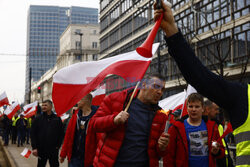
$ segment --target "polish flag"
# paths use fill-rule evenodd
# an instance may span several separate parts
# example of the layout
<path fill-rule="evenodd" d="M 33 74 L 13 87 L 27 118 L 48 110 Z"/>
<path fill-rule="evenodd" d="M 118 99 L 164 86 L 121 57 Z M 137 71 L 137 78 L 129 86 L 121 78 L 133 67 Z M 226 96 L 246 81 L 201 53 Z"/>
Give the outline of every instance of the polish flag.
<path fill-rule="evenodd" d="M 60 118 L 61 118 L 62 122 L 64 122 L 64 119 L 65 121 L 68 117 L 69 119 L 69 114 L 63 113 L 65 114 L 62 114 Z"/>
<path fill-rule="evenodd" d="M 159 102 L 159 106 L 163 109 L 167 111 L 169 110 L 173 110 L 178 106 L 182 105 L 185 100 L 186 91 L 184 89 L 184 91 L 174 95 L 168 97 L 160 101 Z"/>
<path fill-rule="evenodd" d="M 188 96 L 193 93 L 197 93 L 197 91 L 190 85 L 188 85 L 187 90 L 188 91 L 184 90 L 184 91 L 179 93 L 166 98 L 160 101 L 159 104 L 160 107 L 165 110 L 172 110 L 172 114 L 175 110 L 179 109 L 183 110 L 181 116 L 185 116 L 187 114 L 187 110 L 186 101 Z M 183 105 L 184 103 L 184 107 Z"/>
<path fill-rule="evenodd" d="M 9 119 L 13 119 L 12 118 L 17 111 L 21 109 L 21 108 L 18 102 L 15 101 L 14 103 L 9 106 L 7 106 L 6 111 L 5 109 L 4 114 L 6 114 L 7 115 Z"/>
<path fill-rule="evenodd" d="M 29 158 L 29 157 L 31 154 L 31 150 L 27 149 L 29 148 L 24 148 L 24 149 L 21 154 L 23 157 L 28 158 Z"/>
<path fill-rule="evenodd" d="M 24 111 L 24 114 L 28 113 L 31 109 L 33 109 L 37 107 L 38 103 L 36 100 L 35 102 L 28 104 L 23 107 Z"/>
<path fill-rule="evenodd" d="M 102 86 L 101 86 L 92 92 L 91 93 L 93 97 L 92 101 L 92 105 L 99 106 L 101 105 L 99 104 L 101 104 L 103 100 L 106 95 L 106 86 L 104 85 Z"/>
<path fill-rule="evenodd" d="M 153 57 L 147 58 L 139 55 L 136 51 L 132 51 L 127 53 L 116 56 L 111 57 L 97 61 L 82 62 L 71 65 L 60 70 L 53 76 L 53 84 L 52 97 L 56 112 L 58 116 L 60 116 L 71 108 L 81 99 L 86 95 L 96 88 L 104 79 L 107 75 L 112 74 L 117 75 L 123 77 L 126 81 L 130 82 L 134 82 L 142 79 L 145 73 L 151 62 L 152 58 Z M 154 44 L 152 50 L 152 54 L 154 55 L 159 45 L 160 44 Z"/>
<path fill-rule="evenodd" d="M 21 113 L 23 114 L 25 118 L 29 118 L 35 115 L 36 115 L 37 109 L 37 107 L 33 107 L 30 111 L 26 113 L 27 114 Z"/>
<path fill-rule="evenodd" d="M 7 97 L 6 92 L 3 92 L 0 96 L 0 107 L 1 107 L 5 105 L 9 105 L 9 101 Z"/>

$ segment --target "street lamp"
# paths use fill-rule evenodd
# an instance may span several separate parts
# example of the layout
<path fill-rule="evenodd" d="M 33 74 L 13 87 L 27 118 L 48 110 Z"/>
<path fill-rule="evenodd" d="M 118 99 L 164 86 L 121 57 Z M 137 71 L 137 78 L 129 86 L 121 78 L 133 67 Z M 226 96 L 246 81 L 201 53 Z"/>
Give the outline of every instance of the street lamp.
<path fill-rule="evenodd" d="M 75 35 L 79 35 L 80 37 L 80 54 L 82 57 L 82 39 L 83 33 L 79 32 L 78 33 L 76 30 Z"/>

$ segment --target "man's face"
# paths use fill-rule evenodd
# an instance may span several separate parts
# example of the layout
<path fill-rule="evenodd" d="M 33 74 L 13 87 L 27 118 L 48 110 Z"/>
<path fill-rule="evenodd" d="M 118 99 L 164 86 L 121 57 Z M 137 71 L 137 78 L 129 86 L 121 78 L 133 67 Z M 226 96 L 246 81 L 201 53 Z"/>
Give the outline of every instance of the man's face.
<path fill-rule="evenodd" d="M 42 112 L 48 112 L 52 110 L 52 105 L 48 104 L 50 103 L 44 102 L 46 103 L 42 103 Z"/>
<path fill-rule="evenodd" d="M 214 103 L 213 102 L 211 106 L 208 110 L 208 117 L 211 119 L 216 119 L 217 114 L 219 114 L 219 109 L 218 105 L 217 105 Z"/>
<path fill-rule="evenodd" d="M 149 81 L 145 81 L 148 83 L 143 83 L 144 99 L 145 99 L 147 103 L 152 104 L 158 104 L 158 102 L 161 98 L 162 95 L 165 88 L 165 84 L 164 81 L 163 81 L 156 77 L 152 77 L 154 78 L 147 80 Z"/>
<path fill-rule="evenodd" d="M 202 119 L 203 106 L 202 105 L 200 101 L 195 101 L 193 102 L 189 102 L 187 106 L 187 109 L 189 117 L 192 121 L 198 121 Z"/>
<path fill-rule="evenodd" d="M 90 103 L 90 101 L 86 95 L 85 97 L 83 97 L 77 104 L 79 109 L 80 108 L 81 108 L 86 105 Z"/>

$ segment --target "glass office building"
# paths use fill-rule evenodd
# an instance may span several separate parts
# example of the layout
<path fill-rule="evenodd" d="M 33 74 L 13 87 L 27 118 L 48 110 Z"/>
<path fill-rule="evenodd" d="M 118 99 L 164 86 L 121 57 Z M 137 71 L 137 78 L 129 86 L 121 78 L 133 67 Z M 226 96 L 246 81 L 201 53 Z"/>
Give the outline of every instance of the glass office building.
<path fill-rule="evenodd" d="M 241 76 L 242 69 L 242 65 L 249 64 L 250 42 L 250 0 L 227 1 L 215 0 L 169 0 L 172 6 L 177 24 L 184 35 L 195 51 L 201 61 L 212 70 L 216 71 L 220 71 L 220 64 L 223 64 L 224 72 L 224 76 L 228 73 L 228 79 L 238 80 Z M 154 0 L 100 0 L 100 39 L 101 57 L 103 58 L 134 50 L 143 43 L 154 24 L 153 18 L 154 14 L 153 6 Z M 175 62 L 168 53 L 167 47 L 164 40 L 164 33 L 159 31 L 154 42 L 160 42 L 160 47 L 157 53 L 158 57 L 154 58 L 147 72 L 160 72 L 166 78 L 167 92 L 165 96 L 182 91 L 186 84 Z M 245 75 L 245 81 L 249 80 L 250 73 L 247 69 Z"/>
<path fill-rule="evenodd" d="M 25 96 L 25 100 L 28 101 L 29 99 L 30 79 L 32 81 L 36 81 L 49 69 L 54 66 L 56 62 L 56 58 L 59 53 L 59 42 L 60 36 L 64 31 L 69 24 L 98 24 L 98 9 L 94 8 L 76 7 L 75 6 L 69 7 L 47 6 L 41 6 L 31 5 L 28 12 L 27 39 L 26 62 L 26 73 Z"/>

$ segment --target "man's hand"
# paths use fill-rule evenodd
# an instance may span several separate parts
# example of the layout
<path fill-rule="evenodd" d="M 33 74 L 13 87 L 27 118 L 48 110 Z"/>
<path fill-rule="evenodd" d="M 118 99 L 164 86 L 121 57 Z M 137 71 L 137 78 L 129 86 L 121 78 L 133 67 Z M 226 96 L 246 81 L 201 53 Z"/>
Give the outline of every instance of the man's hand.
<path fill-rule="evenodd" d="M 220 144 L 217 142 L 213 142 L 212 145 L 211 152 L 213 155 L 217 155 L 220 149 Z"/>
<path fill-rule="evenodd" d="M 166 148 L 169 142 L 169 137 L 171 136 L 167 133 L 162 133 L 162 134 L 158 140 L 158 143 L 160 151 L 164 151 Z"/>
<path fill-rule="evenodd" d="M 178 31 L 177 25 L 176 25 L 173 14 L 171 8 L 171 4 L 168 4 L 168 5 L 162 0 L 162 9 L 156 9 L 156 3 L 154 3 L 154 20 L 157 21 L 160 17 L 163 12 L 163 18 L 161 23 L 161 27 L 164 32 L 165 32 L 167 37 L 169 37 L 177 33 Z"/>
<path fill-rule="evenodd" d="M 114 118 L 114 122 L 116 125 L 123 124 L 126 122 L 129 116 L 129 113 L 125 112 L 126 111 L 122 111 Z"/>
<path fill-rule="evenodd" d="M 32 154 L 37 157 L 38 155 L 38 151 L 39 150 L 35 149 L 33 151 L 32 149 Z"/>
<path fill-rule="evenodd" d="M 61 157 L 60 158 L 60 163 L 63 163 L 65 158 Z"/>

